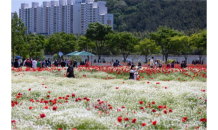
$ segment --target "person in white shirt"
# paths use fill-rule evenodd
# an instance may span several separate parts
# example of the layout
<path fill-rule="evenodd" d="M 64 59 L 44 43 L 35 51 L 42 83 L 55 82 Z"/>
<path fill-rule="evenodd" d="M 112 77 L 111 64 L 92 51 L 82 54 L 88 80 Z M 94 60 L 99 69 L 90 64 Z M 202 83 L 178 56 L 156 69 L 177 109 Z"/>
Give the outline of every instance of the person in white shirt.
<path fill-rule="evenodd" d="M 153 61 L 154 57 L 152 57 L 152 59 L 150 61 L 150 68 L 153 68 L 154 64 L 154 59 Z"/>
<path fill-rule="evenodd" d="M 36 59 L 33 59 L 32 64 L 32 68 L 37 68 L 37 61 L 34 60 Z"/>

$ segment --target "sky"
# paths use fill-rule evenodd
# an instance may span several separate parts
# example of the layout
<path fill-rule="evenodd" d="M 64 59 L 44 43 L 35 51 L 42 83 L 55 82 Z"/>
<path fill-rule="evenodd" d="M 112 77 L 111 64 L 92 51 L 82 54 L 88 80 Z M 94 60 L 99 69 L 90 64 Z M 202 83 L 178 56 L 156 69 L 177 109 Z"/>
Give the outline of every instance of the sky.
<path fill-rule="evenodd" d="M 21 3 L 28 3 L 30 8 L 32 6 L 32 2 L 39 2 L 40 7 L 43 1 L 52 1 L 50 0 L 11 0 L 11 12 L 15 12 L 15 10 L 18 14 L 19 16 L 19 8 L 21 7 Z"/>

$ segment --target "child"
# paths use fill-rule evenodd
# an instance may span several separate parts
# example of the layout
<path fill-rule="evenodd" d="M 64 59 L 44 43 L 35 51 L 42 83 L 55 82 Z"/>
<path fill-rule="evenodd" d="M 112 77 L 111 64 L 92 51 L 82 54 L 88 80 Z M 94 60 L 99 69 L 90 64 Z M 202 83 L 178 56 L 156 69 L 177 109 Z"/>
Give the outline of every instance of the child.
<path fill-rule="evenodd" d="M 133 66 L 132 64 L 130 72 L 130 76 L 129 79 L 134 79 L 135 81 L 138 74 L 138 72 L 137 72 L 139 69 L 140 68 L 136 69 L 134 64 Z"/>

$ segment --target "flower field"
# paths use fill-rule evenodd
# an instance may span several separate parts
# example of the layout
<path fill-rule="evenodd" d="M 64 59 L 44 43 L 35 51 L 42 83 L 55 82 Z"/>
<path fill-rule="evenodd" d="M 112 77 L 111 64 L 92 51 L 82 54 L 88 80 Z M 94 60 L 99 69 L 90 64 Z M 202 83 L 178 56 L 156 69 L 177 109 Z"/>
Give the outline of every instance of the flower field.
<path fill-rule="evenodd" d="M 70 79 L 65 77 L 66 68 L 60 68 L 32 69 L 24 68 L 16 69 L 12 68 L 12 75 L 11 80 L 12 84 L 11 93 L 11 128 L 21 130 L 45 129 L 49 130 L 94 129 L 154 129 L 168 130 L 189 129 L 195 129 L 204 130 L 207 126 L 207 76 L 207 72 L 205 66 L 193 67 L 189 67 L 186 69 L 169 69 L 165 68 L 161 69 L 150 69 L 143 67 L 139 72 L 139 76 L 136 81 L 128 80 L 129 74 L 129 67 L 120 67 L 116 68 L 92 66 L 88 68 L 80 67 L 74 70 L 76 78 Z"/>

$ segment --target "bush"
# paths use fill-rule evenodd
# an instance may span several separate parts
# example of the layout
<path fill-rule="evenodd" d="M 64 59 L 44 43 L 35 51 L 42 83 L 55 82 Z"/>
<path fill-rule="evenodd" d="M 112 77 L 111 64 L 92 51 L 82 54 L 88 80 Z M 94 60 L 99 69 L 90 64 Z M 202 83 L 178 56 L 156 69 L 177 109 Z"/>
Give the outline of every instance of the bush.
<path fill-rule="evenodd" d="M 57 60 L 61 58 L 60 57 L 58 54 L 54 54 L 52 59 L 53 59 L 54 62 L 57 58 Z M 61 59 L 65 59 L 64 55 L 63 57 L 62 55 Z"/>
<path fill-rule="evenodd" d="M 82 60 L 81 56 L 70 56 L 69 59 L 72 60 L 77 60 L 77 62 L 83 61 Z"/>
<path fill-rule="evenodd" d="M 171 63 L 176 60 L 172 59 L 169 59 L 169 61 L 168 59 L 169 63 Z"/>

